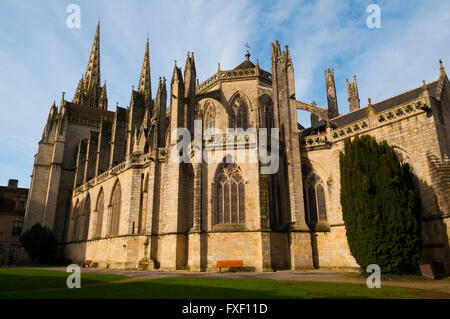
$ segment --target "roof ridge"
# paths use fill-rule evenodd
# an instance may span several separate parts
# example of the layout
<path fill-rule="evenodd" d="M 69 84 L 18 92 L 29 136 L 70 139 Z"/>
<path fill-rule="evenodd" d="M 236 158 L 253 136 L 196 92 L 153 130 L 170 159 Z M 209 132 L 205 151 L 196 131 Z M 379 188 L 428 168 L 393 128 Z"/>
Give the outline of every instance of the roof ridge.
<path fill-rule="evenodd" d="M 381 103 L 389 100 L 407 93 L 411 92 L 420 88 L 422 88 L 422 85 L 419 86 L 408 90 L 407 90 L 391 96 L 375 102 L 371 104 L 374 106 Z M 360 110 L 366 109 L 369 106 L 367 105 L 353 111 L 350 111 L 346 113 L 340 115 L 331 119 L 332 120 L 334 120 L 345 116 L 349 114 L 354 113 Z M 431 85 L 438 82 L 440 80 L 438 79 L 427 83 L 427 85 Z"/>

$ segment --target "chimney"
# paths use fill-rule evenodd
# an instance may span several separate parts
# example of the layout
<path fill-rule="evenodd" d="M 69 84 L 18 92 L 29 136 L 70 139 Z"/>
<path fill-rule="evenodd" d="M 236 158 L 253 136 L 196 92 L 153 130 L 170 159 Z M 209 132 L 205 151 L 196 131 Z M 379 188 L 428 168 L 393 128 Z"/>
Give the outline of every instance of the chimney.
<path fill-rule="evenodd" d="M 18 180 L 16 179 L 9 179 L 8 182 L 8 189 L 17 189 L 18 185 Z"/>

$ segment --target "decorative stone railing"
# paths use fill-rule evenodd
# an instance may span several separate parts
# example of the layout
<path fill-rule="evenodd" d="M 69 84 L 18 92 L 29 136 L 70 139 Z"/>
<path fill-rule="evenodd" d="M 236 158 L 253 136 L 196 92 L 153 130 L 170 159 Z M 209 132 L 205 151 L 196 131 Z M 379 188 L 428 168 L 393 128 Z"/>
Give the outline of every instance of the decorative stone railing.
<path fill-rule="evenodd" d="M 104 181 L 114 176 L 118 175 L 129 168 L 133 166 L 141 166 L 149 163 L 155 161 L 155 160 L 150 153 L 145 154 L 132 154 L 123 162 L 113 167 L 97 176 L 93 178 L 87 182 L 73 189 L 73 195 L 76 195 L 87 190 Z M 157 156 L 159 161 L 164 161 L 166 152 L 165 153 L 165 148 L 158 148 Z"/>
<path fill-rule="evenodd" d="M 325 146 L 331 144 L 328 140 L 327 135 L 328 134 L 322 134 L 320 135 L 315 135 L 307 136 L 302 139 L 301 140 L 301 146 L 304 147 L 323 146 Z"/>
<path fill-rule="evenodd" d="M 256 133 L 248 132 L 237 132 L 239 133 L 217 134 L 209 134 L 204 136 L 204 141 L 203 145 L 206 150 L 218 149 L 222 148 L 224 150 L 239 149 L 248 148 L 252 148 L 256 147 L 257 142 L 257 138 Z"/>
<path fill-rule="evenodd" d="M 196 87 L 197 93 L 201 93 L 211 87 L 217 83 L 221 80 L 226 79 L 235 79 L 251 77 L 258 76 L 264 79 L 271 81 L 272 78 L 270 73 L 261 69 L 257 65 L 253 68 L 244 69 L 230 70 L 224 71 L 220 70 L 216 73 L 200 84 Z"/>
<path fill-rule="evenodd" d="M 329 146 L 332 142 L 336 142 L 351 136 L 365 132 L 414 115 L 427 111 L 428 107 L 423 102 L 423 98 L 418 99 L 382 112 L 367 116 L 364 119 L 354 122 L 342 127 L 334 129 L 327 129 L 327 132 L 322 134 L 300 137 L 300 145 L 307 150 L 316 148 Z"/>
<path fill-rule="evenodd" d="M 88 189 L 93 187 L 99 183 L 113 176 L 117 175 L 128 168 L 130 165 L 129 161 L 125 161 L 121 163 L 112 168 L 93 178 L 87 182 L 73 189 L 73 195 L 76 195 L 87 190 Z"/>
<path fill-rule="evenodd" d="M 125 170 L 127 166 L 127 162 L 125 161 L 110 169 L 110 175 L 117 175 L 121 172 Z"/>

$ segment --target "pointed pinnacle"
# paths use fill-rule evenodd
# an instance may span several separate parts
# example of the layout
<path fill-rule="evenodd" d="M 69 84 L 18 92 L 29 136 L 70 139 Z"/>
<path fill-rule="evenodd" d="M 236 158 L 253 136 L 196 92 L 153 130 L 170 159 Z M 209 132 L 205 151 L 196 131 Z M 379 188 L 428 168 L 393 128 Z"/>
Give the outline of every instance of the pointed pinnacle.
<path fill-rule="evenodd" d="M 141 93 L 145 93 L 146 89 L 150 91 L 148 93 L 151 97 L 151 80 L 150 67 L 149 46 L 149 38 L 147 38 L 145 51 L 144 58 L 142 65 L 141 75 L 140 76 L 138 89 Z"/>
<path fill-rule="evenodd" d="M 439 59 L 440 69 L 441 76 L 442 75 L 446 74 L 445 73 L 445 68 L 444 68 L 442 59 Z"/>
<path fill-rule="evenodd" d="M 88 64 L 86 71 L 85 76 L 86 81 L 89 82 L 92 80 L 92 75 L 94 70 L 97 69 L 98 73 L 97 76 L 98 82 L 95 84 L 100 85 L 100 21 L 98 21 L 98 22 L 94 39 L 89 59 Z"/>

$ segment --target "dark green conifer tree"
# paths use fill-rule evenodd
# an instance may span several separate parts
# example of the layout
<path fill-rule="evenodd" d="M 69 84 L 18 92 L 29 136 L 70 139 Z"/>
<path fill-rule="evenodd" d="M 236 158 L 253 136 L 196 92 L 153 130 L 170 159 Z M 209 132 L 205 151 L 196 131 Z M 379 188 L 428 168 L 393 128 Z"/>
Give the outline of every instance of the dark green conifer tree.
<path fill-rule="evenodd" d="M 349 139 L 345 141 L 344 153 L 340 152 L 340 174 L 341 192 L 340 196 L 344 222 L 346 227 L 347 238 L 351 253 L 364 271 L 369 264 L 378 264 L 381 268 L 382 273 L 389 273 L 400 274 L 417 272 L 422 246 L 420 220 L 419 199 L 414 190 L 413 175 L 408 164 L 400 162 L 393 148 L 384 141 L 379 143 L 372 137 L 366 135 L 361 137 L 356 136 L 353 141 Z"/>

